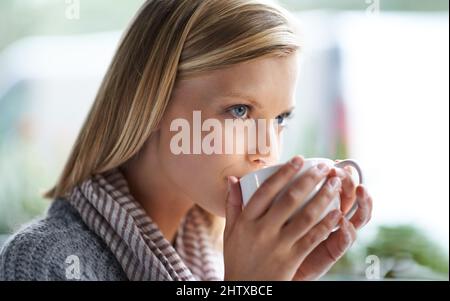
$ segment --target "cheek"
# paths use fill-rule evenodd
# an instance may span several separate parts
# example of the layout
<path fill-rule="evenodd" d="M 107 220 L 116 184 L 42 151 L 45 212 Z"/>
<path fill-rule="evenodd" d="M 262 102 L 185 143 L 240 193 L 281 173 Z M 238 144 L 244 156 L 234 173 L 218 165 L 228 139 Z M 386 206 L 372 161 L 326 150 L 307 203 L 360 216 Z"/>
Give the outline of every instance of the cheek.
<path fill-rule="evenodd" d="M 232 166 L 235 160 L 235 156 L 217 155 L 193 154 L 187 155 L 183 154 L 177 155 L 173 154 L 170 148 L 170 141 L 175 133 L 168 131 L 162 131 L 160 149 L 161 167 L 164 169 L 167 179 L 176 190 L 185 196 L 187 196 L 196 204 L 215 215 L 224 216 L 225 202 L 227 187 L 226 177 L 227 167 Z"/>
<path fill-rule="evenodd" d="M 177 155 L 173 154 L 170 147 L 170 143 L 176 132 L 170 132 L 170 125 L 164 125 L 161 129 L 159 152 L 160 163 L 168 182 L 179 193 L 190 198 L 196 204 L 215 215 L 224 216 L 227 190 L 227 176 L 240 174 L 232 170 L 232 166 L 236 167 L 239 160 L 242 160 L 242 156 L 230 155 L 181 154 Z M 206 134 L 206 133 L 202 135 L 202 140 Z"/>
<path fill-rule="evenodd" d="M 223 215 L 224 213 L 226 195 L 227 189 L 226 177 L 225 172 L 227 164 L 217 156 L 197 155 L 182 155 L 180 156 L 173 156 L 168 162 L 168 167 L 170 170 L 170 177 L 184 193 L 190 197 L 193 202 L 210 212 L 217 215 Z"/>

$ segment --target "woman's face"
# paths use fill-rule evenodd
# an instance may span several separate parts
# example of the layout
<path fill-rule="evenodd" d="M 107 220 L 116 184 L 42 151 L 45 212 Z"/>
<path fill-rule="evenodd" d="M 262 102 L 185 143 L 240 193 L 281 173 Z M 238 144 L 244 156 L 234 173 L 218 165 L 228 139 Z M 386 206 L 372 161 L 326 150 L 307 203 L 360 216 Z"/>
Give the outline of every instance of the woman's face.
<path fill-rule="evenodd" d="M 280 136 L 294 106 L 294 99 L 298 68 L 297 54 L 285 57 L 266 57 L 254 60 L 178 82 L 174 89 L 171 100 L 159 128 L 158 151 L 158 164 L 170 187 L 199 206 L 216 215 L 224 216 L 227 191 L 227 176 L 239 177 L 256 170 L 279 162 Z M 240 119 L 247 123 L 253 120 L 265 120 L 267 125 L 256 128 L 257 137 L 265 137 L 265 144 L 271 152 L 265 153 L 259 149 L 250 147 L 249 136 L 244 130 L 233 134 L 233 129 L 225 126 L 226 120 L 232 121 Z M 208 119 L 214 119 L 216 124 L 222 125 L 222 130 L 218 131 L 213 128 L 206 128 L 202 131 L 194 125 L 194 111 L 202 115 L 198 125 Z M 210 139 L 214 133 L 216 139 L 212 143 L 221 141 L 222 147 L 215 145 L 216 152 L 208 155 L 200 145 L 209 134 Z M 245 143 L 244 152 L 225 150 L 225 144 L 236 143 L 238 138 Z M 189 131 L 184 132 L 176 126 L 176 119 L 184 119 L 189 125 Z M 180 135 L 184 135 L 183 146 L 190 151 L 178 154 L 173 145 L 181 145 Z"/>

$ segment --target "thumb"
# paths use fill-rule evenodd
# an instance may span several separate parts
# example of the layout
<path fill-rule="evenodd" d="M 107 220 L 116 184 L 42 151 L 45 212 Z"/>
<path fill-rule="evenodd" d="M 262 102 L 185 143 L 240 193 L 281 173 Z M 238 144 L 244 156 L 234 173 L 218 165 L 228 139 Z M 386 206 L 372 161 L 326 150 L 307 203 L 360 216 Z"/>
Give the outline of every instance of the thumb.
<path fill-rule="evenodd" d="M 241 192 L 240 188 L 239 181 L 235 176 L 229 176 L 228 179 L 228 191 L 226 203 L 226 221 L 224 233 L 225 238 L 230 233 L 242 211 L 242 205 Z"/>

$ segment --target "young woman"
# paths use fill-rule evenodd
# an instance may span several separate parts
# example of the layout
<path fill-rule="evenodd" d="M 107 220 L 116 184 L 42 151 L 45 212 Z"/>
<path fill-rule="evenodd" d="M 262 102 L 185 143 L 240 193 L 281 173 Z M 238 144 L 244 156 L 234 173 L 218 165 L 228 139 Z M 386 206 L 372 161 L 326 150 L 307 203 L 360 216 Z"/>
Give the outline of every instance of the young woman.
<path fill-rule="evenodd" d="M 297 155 L 260 187 L 246 207 L 242 206 L 238 179 L 247 173 L 278 162 L 279 137 L 293 109 L 298 66 L 298 41 L 286 12 L 274 6 L 248 0 L 149 0 L 144 4 L 124 36 L 58 182 L 46 196 L 54 200 L 45 218 L 24 228 L 13 236 L 2 250 L 0 257 L 0 279 L 15 280 L 29 279 L 44 280 L 76 279 L 89 280 L 301 280 L 318 279 L 343 255 L 355 239 L 357 230 L 371 218 L 372 200 L 363 186 L 355 187 L 348 171 L 320 165 L 310 170 L 291 184 L 277 203 L 271 201 L 303 165 L 303 158 Z M 172 122 L 185 119 L 190 126 L 195 123 L 195 112 L 201 112 L 202 120 L 210 119 L 223 126 L 227 120 L 273 120 L 262 132 L 275 139 L 269 139 L 269 152 L 255 151 L 242 153 L 174 153 L 173 140 L 178 133 Z M 357 200 L 359 208 L 351 220 L 345 219 L 341 211 L 333 211 L 322 220 L 318 217 L 337 194 L 341 196 L 343 212 Z M 311 190 L 326 177 L 327 182 L 313 200 L 297 212 Z M 248 135 L 238 132 L 233 139 L 249 139 Z M 221 225 L 224 216 L 226 221 L 225 230 Z M 339 224 L 339 231 L 331 231 Z"/>

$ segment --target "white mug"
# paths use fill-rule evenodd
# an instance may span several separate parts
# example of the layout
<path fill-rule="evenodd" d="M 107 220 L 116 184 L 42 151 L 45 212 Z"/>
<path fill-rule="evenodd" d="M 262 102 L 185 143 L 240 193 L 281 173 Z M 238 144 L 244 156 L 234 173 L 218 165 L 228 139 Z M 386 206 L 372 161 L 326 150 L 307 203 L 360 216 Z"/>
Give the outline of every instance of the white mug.
<path fill-rule="evenodd" d="M 260 186 L 260 185 L 278 170 L 283 164 L 273 165 L 256 171 L 246 175 L 239 180 L 242 194 L 243 205 L 246 206 L 254 193 Z M 344 160 L 339 162 L 335 162 L 329 159 L 323 158 L 311 158 L 309 159 L 305 159 L 302 167 L 285 188 L 280 191 L 279 195 L 298 177 L 305 173 L 309 169 L 321 163 L 324 163 L 331 167 L 336 167 L 341 168 L 347 166 L 351 166 L 357 171 L 359 178 L 359 184 L 363 184 L 363 178 L 360 166 L 354 160 Z M 329 212 L 340 208 L 340 197 L 339 193 L 322 214 L 320 220 L 324 218 Z M 318 184 L 317 184 L 308 196 L 300 209 L 314 197 L 314 196 L 321 188 L 325 184 L 326 178 L 325 178 Z M 356 211 L 358 207 L 357 202 L 355 202 L 351 209 L 346 214 L 346 218 L 350 219 Z"/>

